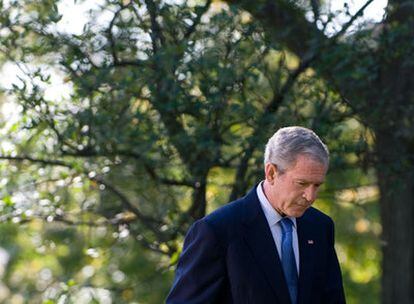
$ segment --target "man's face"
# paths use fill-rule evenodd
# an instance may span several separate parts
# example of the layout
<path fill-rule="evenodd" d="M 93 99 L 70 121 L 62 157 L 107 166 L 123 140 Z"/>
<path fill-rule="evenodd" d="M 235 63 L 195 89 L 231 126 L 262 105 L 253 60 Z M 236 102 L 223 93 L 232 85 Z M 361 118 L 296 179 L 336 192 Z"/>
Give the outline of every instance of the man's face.
<path fill-rule="evenodd" d="M 306 155 L 299 155 L 296 160 L 293 166 L 289 168 L 281 175 L 275 165 L 268 163 L 265 169 L 266 180 L 264 186 L 265 194 L 271 204 L 280 214 L 294 217 L 298 217 L 302 216 L 306 209 L 310 207 L 315 200 L 318 194 L 319 188 L 324 181 L 327 170 L 325 165 L 313 159 Z"/>

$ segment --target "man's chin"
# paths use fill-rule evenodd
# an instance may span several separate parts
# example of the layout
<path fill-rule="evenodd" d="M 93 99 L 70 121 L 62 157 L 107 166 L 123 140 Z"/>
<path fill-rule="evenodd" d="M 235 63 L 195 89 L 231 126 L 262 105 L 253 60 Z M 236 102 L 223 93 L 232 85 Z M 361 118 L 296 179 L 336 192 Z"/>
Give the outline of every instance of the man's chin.
<path fill-rule="evenodd" d="M 310 206 L 306 205 L 307 206 L 303 206 L 301 205 L 294 209 L 290 210 L 289 214 L 288 214 L 289 216 L 297 218 L 302 216 L 305 212 Z"/>

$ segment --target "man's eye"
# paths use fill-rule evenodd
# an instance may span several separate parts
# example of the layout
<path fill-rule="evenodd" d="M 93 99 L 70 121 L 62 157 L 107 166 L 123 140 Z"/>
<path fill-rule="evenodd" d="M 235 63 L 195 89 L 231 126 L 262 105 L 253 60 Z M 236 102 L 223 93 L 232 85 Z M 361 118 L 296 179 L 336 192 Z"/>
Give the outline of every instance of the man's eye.
<path fill-rule="evenodd" d="M 301 186 L 305 186 L 307 183 L 302 181 L 298 181 L 297 184 Z"/>

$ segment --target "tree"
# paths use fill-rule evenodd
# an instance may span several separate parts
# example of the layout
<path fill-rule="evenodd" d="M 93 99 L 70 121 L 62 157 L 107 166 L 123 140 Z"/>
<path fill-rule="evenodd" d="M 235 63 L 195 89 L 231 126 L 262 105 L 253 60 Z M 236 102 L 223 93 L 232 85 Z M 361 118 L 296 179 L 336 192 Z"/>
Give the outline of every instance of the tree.
<path fill-rule="evenodd" d="M 43 236 L 50 244 L 51 253 L 59 242 L 73 242 L 67 257 L 58 255 L 58 265 L 68 265 L 67 271 L 61 271 L 55 281 L 65 283 L 66 292 L 73 287 L 103 287 L 102 281 L 79 277 L 79 273 L 95 254 L 96 247 L 111 247 L 114 255 L 101 261 L 104 283 L 114 284 L 113 293 L 125 301 L 141 295 L 130 295 L 136 265 L 131 261 L 152 261 L 130 250 L 144 247 L 159 254 L 161 263 L 174 263 L 178 257 L 182 236 L 193 221 L 205 215 L 208 211 L 241 195 L 262 176 L 262 152 L 265 141 L 278 127 L 294 123 L 311 127 L 332 145 L 332 173 L 348 169 L 347 173 L 355 177 L 355 184 L 345 185 L 351 187 L 361 182 L 361 174 L 356 167 L 361 159 L 353 160 L 370 147 L 365 142 L 370 133 L 356 122 L 354 113 L 335 86 L 326 87 L 325 73 L 316 78 L 310 67 L 318 57 L 295 52 L 285 40 L 279 39 L 277 30 L 266 32 L 262 28 L 274 29 L 265 22 L 261 25 L 256 20 L 267 20 L 265 16 L 249 14 L 234 7 L 208 1 L 204 3 L 178 3 L 146 1 L 107 1 L 90 13 L 90 20 L 79 35 L 61 31 L 56 26 L 61 18 L 57 1 L 1 1 L 1 57 L 21 68 L 20 78 L 6 91 L 20 106 L 21 111 L 15 123 L 5 123 L 2 141 L 9 142 L 1 151 L 1 170 L 5 185 L 2 191 L 2 222 L 34 223 L 39 220 L 49 223 Z M 57 77 L 70 87 L 69 93 L 60 97 L 52 96 L 47 92 Z M 131 276 L 130 281 L 111 282 L 112 274 L 118 270 Z M 28 296 L 40 289 L 27 284 Z M 351 136 L 347 136 L 350 123 L 357 124 Z M 297 13 L 303 13 L 290 2 L 286 6 Z M 325 193 L 337 191 L 333 182 Z M 126 255 L 126 261 L 117 262 L 117 257 Z M 65 229 L 60 224 L 69 225 L 75 229 Z M 160 302 L 155 294 L 151 301 Z M 295 38 L 285 34 L 286 41 Z M 114 235 L 116 246 L 109 240 Z M 144 274 L 140 280 L 150 280 Z M 344 36 L 342 31 L 334 40 Z M 286 28 L 298 29 L 295 24 Z M 49 289 L 39 287 L 46 294 Z"/>
<path fill-rule="evenodd" d="M 311 11 L 311 6 L 290 1 L 262 1 L 254 2 L 241 0 L 232 2 L 250 12 L 255 19 L 261 21 L 271 40 L 286 46 L 301 59 L 302 64 L 312 67 L 327 83 L 330 87 L 341 95 L 344 101 L 374 134 L 374 151 L 366 155 L 366 160 L 376 168 L 376 173 L 381 195 L 380 199 L 383 253 L 382 303 L 411 303 L 414 296 L 413 286 L 414 282 L 414 231 L 411 220 L 414 214 L 413 153 L 414 141 L 413 132 L 413 65 L 412 54 L 414 46 L 413 40 L 414 30 L 413 5 L 412 1 L 389 0 L 383 21 L 368 29 L 357 30 L 345 39 L 337 39 L 348 29 L 347 24 L 335 35 L 329 36 L 321 25 L 327 20 L 318 6 L 313 6 L 313 20 L 307 19 L 305 13 Z M 350 18 L 350 23 L 363 13 L 364 9 L 373 1 L 367 1 L 358 13 Z"/>

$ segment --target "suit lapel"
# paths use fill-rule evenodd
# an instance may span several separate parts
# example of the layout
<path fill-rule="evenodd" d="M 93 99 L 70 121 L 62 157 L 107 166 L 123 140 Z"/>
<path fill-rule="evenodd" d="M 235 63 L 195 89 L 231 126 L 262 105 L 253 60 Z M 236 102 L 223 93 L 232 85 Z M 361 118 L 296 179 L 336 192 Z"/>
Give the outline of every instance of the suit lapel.
<path fill-rule="evenodd" d="M 315 242 L 315 238 L 312 227 L 308 220 L 303 217 L 297 219 L 298 233 L 298 237 L 300 257 L 300 271 L 299 280 L 298 299 L 298 303 L 306 303 L 310 297 L 310 293 L 312 286 L 312 274 L 314 270 L 314 256 L 315 246 L 319 246 Z"/>
<path fill-rule="evenodd" d="M 264 214 L 262 210 L 256 194 L 256 188 L 255 188 L 246 196 L 245 221 L 245 227 L 244 238 L 252 252 L 254 257 L 265 276 L 277 298 L 279 303 L 284 304 L 290 304 L 290 299 L 281 264 L 271 232 Z"/>

